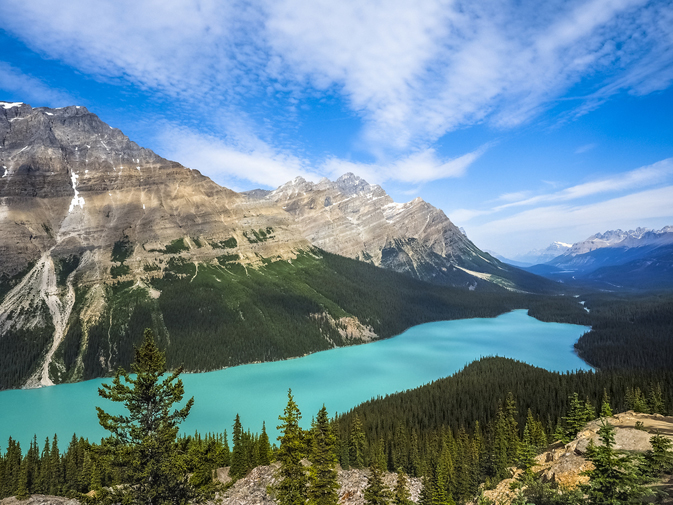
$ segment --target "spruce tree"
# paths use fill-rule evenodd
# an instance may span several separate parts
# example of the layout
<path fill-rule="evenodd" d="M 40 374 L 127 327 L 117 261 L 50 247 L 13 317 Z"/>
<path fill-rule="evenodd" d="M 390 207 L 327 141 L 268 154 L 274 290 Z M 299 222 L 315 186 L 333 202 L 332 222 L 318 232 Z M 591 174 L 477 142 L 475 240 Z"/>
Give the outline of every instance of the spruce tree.
<path fill-rule="evenodd" d="M 281 423 L 277 428 L 281 434 L 278 438 L 280 442 L 277 459 L 280 463 L 279 475 L 281 479 L 276 487 L 278 504 L 283 505 L 302 505 L 306 502 L 308 477 L 305 469 L 301 462 L 306 452 L 302 430 L 299 425 L 301 413 L 289 389 L 288 394 L 288 403 L 282 415 L 278 417 Z"/>
<path fill-rule="evenodd" d="M 586 458 L 593 463 L 594 469 L 584 473 L 591 479 L 587 485 L 581 486 L 588 499 L 588 503 L 592 505 L 619 505 L 633 503 L 641 503 L 642 499 L 647 493 L 642 483 L 642 479 L 630 456 L 625 454 L 618 454 L 614 448 L 615 438 L 615 428 L 603 420 L 598 432 L 602 445 L 596 446 L 591 442 L 586 453 Z"/>
<path fill-rule="evenodd" d="M 528 422 L 524 429 L 524 436 L 519 448 L 518 463 L 519 468 L 524 469 L 524 475 L 528 477 L 532 475 L 531 468 L 536 465 L 535 457 L 536 453 L 532 440 Z"/>
<path fill-rule="evenodd" d="M 657 432 L 655 435 L 650 438 L 650 443 L 653 449 L 647 450 L 644 456 L 645 467 L 648 474 L 653 477 L 658 477 L 664 473 L 670 473 L 673 469 L 673 452 L 670 450 L 673 444 L 670 439 Z"/>
<path fill-rule="evenodd" d="M 233 426 L 232 436 L 233 442 L 233 449 L 231 453 L 231 463 L 229 475 L 234 480 L 244 477 L 248 471 L 248 464 L 245 452 L 245 446 L 244 434 L 239 414 L 236 414 Z"/>
<path fill-rule="evenodd" d="M 568 415 L 564 418 L 566 427 L 565 436 L 566 439 L 571 440 L 575 438 L 575 437 L 584 426 L 587 412 L 586 408 L 579 399 L 579 395 L 575 392 L 569 396 L 569 400 Z"/>
<path fill-rule="evenodd" d="M 660 383 L 658 383 L 651 388 L 648 400 L 649 406 L 649 411 L 653 414 L 660 414 L 664 415 L 666 414 L 662 391 Z"/>
<path fill-rule="evenodd" d="M 412 505 L 412 502 L 410 498 L 410 493 L 408 487 L 408 480 L 406 475 L 403 470 L 398 470 L 396 484 L 394 490 L 393 501 L 393 505 Z"/>
<path fill-rule="evenodd" d="M 103 384 L 99 391 L 101 397 L 124 405 L 127 414 L 112 415 L 97 407 L 99 422 L 111 434 L 103 443 L 106 452 L 123 471 L 125 485 L 112 490 L 114 500 L 151 505 L 167 503 L 176 504 L 185 504 L 196 495 L 187 480 L 186 455 L 179 453 L 176 441 L 178 426 L 188 416 L 193 404 L 193 398 L 187 401 L 184 407 L 173 410 L 174 405 L 180 403 L 184 396 L 184 388 L 179 376 L 182 371 L 181 367 L 164 378 L 166 371 L 165 356 L 156 345 L 152 331 L 146 328 L 142 345 L 135 349 L 135 360 L 131 367 L 136 377 L 119 368 L 111 384 Z"/>
<path fill-rule="evenodd" d="M 257 464 L 259 465 L 266 466 L 271 464 L 272 451 L 268 436 L 265 428 L 265 424 L 263 421 L 262 432 L 258 441 L 258 459 Z"/>
<path fill-rule="evenodd" d="M 24 457 L 20 465 L 19 473 L 18 486 L 16 492 L 16 497 L 20 500 L 24 500 L 30 497 L 30 493 L 28 480 L 29 470 L 28 468 L 29 464 L 28 458 Z"/>
<path fill-rule="evenodd" d="M 364 494 L 365 503 L 369 505 L 387 505 L 390 501 L 390 491 L 384 484 L 381 471 L 376 464 L 371 464 L 369 470 L 369 474 Z"/>
<path fill-rule="evenodd" d="M 600 417 L 603 418 L 612 417 L 613 413 L 610 404 L 610 400 L 606 389 L 604 389 L 602 402 L 601 407 Z"/>
<path fill-rule="evenodd" d="M 352 468 L 363 468 L 365 464 L 364 457 L 366 440 L 362 424 L 357 414 L 355 414 L 351 427 L 349 439 L 349 463 Z"/>
<path fill-rule="evenodd" d="M 336 440 L 332 432 L 325 406 L 323 405 L 318 414 L 312 429 L 311 445 L 309 453 L 309 460 L 311 464 L 309 472 L 309 478 L 308 501 L 309 505 L 336 505 L 338 501 L 338 485 L 336 468 L 337 460 L 335 449 Z"/>

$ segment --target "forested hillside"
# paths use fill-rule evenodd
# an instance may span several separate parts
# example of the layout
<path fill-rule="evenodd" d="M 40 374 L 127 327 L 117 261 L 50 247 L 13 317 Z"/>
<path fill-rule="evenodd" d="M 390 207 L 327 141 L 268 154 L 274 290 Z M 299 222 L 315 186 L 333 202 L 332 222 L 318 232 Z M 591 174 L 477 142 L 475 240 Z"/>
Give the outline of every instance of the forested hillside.
<path fill-rule="evenodd" d="M 193 262 L 177 257 L 168 258 L 161 275 L 140 282 L 120 280 L 104 289 L 104 300 L 95 314 L 89 307 L 96 296 L 103 300 L 100 288 L 85 285 L 75 288 L 75 299 L 66 333 L 54 356 L 50 375 L 57 382 L 73 381 L 108 375 L 118 367 L 129 365 L 136 336 L 150 326 L 166 349 L 169 367 L 183 365 L 189 371 L 205 371 L 249 362 L 278 360 L 345 345 L 358 344 L 374 338 L 391 337 L 414 325 L 432 321 L 476 317 L 492 317 L 516 308 L 532 308 L 539 319 L 586 324 L 590 319 L 575 299 L 559 296 L 541 296 L 516 293 L 489 283 L 475 291 L 427 283 L 396 272 L 315 249 L 289 260 L 266 261 L 258 267 L 245 266 L 235 254 L 221 254 L 216 264 Z M 43 330 L 5 335 L 0 341 L 0 388 L 20 387 L 39 364 L 39 343 L 50 339 L 48 327 Z M 156 266 L 146 265 L 149 272 Z"/>
<path fill-rule="evenodd" d="M 669 294 L 633 296 L 613 294 L 593 293 L 584 297 L 586 307 L 590 310 L 591 331 L 580 338 L 575 347 L 580 357 L 593 366 L 603 369 L 647 369 L 670 370 L 673 366 L 673 295 Z"/>

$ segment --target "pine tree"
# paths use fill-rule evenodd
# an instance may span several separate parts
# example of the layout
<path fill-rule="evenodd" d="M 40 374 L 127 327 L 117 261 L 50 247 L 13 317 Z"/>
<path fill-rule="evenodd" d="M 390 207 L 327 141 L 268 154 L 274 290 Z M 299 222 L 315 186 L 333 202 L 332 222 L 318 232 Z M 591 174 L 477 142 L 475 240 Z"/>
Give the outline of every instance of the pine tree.
<path fill-rule="evenodd" d="M 673 452 L 670 450 L 673 444 L 669 438 L 663 436 L 658 432 L 650 438 L 651 449 L 647 451 L 644 456 L 646 471 L 650 476 L 657 477 L 664 473 L 670 473 L 673 469 Z"/>
<path fill-rule="evenodd" d="M 365 463 L 364 458 L 366 440 L 362 424 L 357 414 L 355 414 L 351 427 L 349 441 L 349 463 L 351 467 L 359 469 L 364 467 Z"/>
<path fill-rule="evenodd" d="M 122 403 L 127 411 L 126 415 L 112 415 L 97 407 L 99 422 L 111 434 L 104 442 L 104 449 L 124 471 L 125 483 L 130 485 L 117 488 L 112 493 L 123 502 L 130 501 L 140 504 L 156 504 L 169 502 L 174 504 L 187 503 L 196 494 L 187 481 L 186 456 L 179 453 L 176 441 L 178 426 L 188 415 L 193 405 L 193 398 L 187 401 L 184 407 L 170 411 L 175 404 L 181 402 L 184 396 L 184 388 L 179 376 L 182 371 L 181 367 L 162 380 L 166 371 L 165 356 L 156 345 L 152 331 L 146 328 L 142 345 L 135 349 L 135 360 L 131 367 L 136 377 L 119 368 L 111 384 L 103 384 L 99 391 L 100 397 Z"/>
<path fill-rule="evenodd" d="M 593 463 L 594 469 L 584 473 L 591 479 L 587 485 L 582 486 L 583 491 L 587 494 L 589 504 L 596 505 L 618 505 L 630 503 L 641 503 L 642 499 L 647 493 L 638 474 L 638 470 L 633 464 L 631 456 L 617 454 L 614 448 L 615 438 L 615 428 L 603 420 L 598 432 L 602 445 L 596 447 L 592 441 L 587 449 L 586 458 Z"/>
<path fill-rule="evenodd" d="M 410 498 L 410 493 L 408 487 L 408 480 L 405 473 L 401 470 L 398 470 L 396 484 L 394 490 L 393 505 L 412 505 L 412 502 Z"/>
<path fill-rule="evenodd" d="M 612 417 L 613 413 L 610 404 L 610 400 L 606 389 L 604 389 L 603 397 L 601 407 L 600 417 L 604 418 L 611 417 Z"/>
<path fill-rule="evenodd" d="M 564 418 L 566 426 L 566 430 L 565 435 L 566 439 L 572 440 L 584 426 L 587 412 L 585 407 L 579 399 L 579 395 L 575 392 L 569 396 L 569 402 L 568 415 Z"/>
<path fill-rule="evenodd" d="M 49 483 L 51 472 L 51 465 L 50 444 L 49 437 L 46 437 L 45 444 L 40 459 L 40 470 L 39 479 L 37 483 L 37 491 L 41 494 L 49 494 Z"/>
<path fill-rule="evenodd" d="M 369 469 L 369 474 L 364 494 L 365 503 L 369 505 L 388 505 L 390 498 L 390 491 L 384 484 L 381 471 L 374 463 Z"/>
<path fill-rule="evenodd" d="M 272 449 L 269 440 L 268 435 L 265 428 L 265 424 L 263 421 L 262 432 L 259 438 L 258 445 L 258 465 L 266 466 L 271 464 Z"/>
<path fill-rule="evenodd" d="M 595 409 L 593 405 L 591 403 L 588 398 L 586 398 L 584 406 L 584 424 L 585 424 L 590 421 L 595 419 Z"/>
<path fill-rule="evenodd" d="M 288 402 L 283 415 L 279 416 L 281 423 L 277 428 L 282 434 L 277 438 L 281 444 L 276 458 L 280 463 L 279 475 L 282 480 L 276 485 L 277 499 L 280 505 L 302 505 L 306 502 L 308 477 L 301 461 L 306 451 L 302 429 L 298 426 L 302 415 L 292 395 L 291 390 L 288 390 Z"/>
<path fill-rule="evenodd" d="M 665 407 L 663 399 L 663 395 L 660 383 L 658 383 L 651 388 L 648 400 L 649 407 L 649 411 L 653 414 L 659 414 L 666 415 Z"/>
<path fill-rule="evenodd" d="M 535 457 L 536 453 L 530 433 L 529 424 L 527 423 L 524 429 L 524 434 L 522 442 L 519 447 L 518 464 L 519 467 L 524 470 L 524 475 L 528 476 L 532 475 L 531 468 L 536 465 Z"/>
<path fill-rule="evenodd" d="M 312 430 L 311 445 L 308 459 L 311 463 L 309 478 L 308 501 L 309 505 L 336 505 L 338 501 L 338 486 L 336 467 L 337 461 L 335 446 L 336 441 L 331 428 L 325 406 L 323 405 L 318 414 Z"/>
<path fill-rule="evenodd" d="M 48 494 L 55 495 L 59 493 L 63 482 L 61 470 L 61 460 L 58 445 L 58 438 L 56 434 L 54 434 L 50 455 L 51 460 L 50 464 L 49 489 Z"/>
<path fill-rule="evenodd" d="M 248 471 L 248 464 L 245 452 L 245 446 L 244 434 L 239 414 L 236 414 L 233 426 L 232 436 L 233 442 L 233 449 L 231 453 L 231 465 L 229 474 L 234 481 L 245 476 Z"/>
<path fill-rule="evenodd" d="M 28 458 L 24 457 L 20 465 L 18 484 L 18 487 L 16 493 L 16 497 L 20 500 L 28 499 L 30 495 L 28 479 L 29 472 L 28 468 L 29 464 Z"/>

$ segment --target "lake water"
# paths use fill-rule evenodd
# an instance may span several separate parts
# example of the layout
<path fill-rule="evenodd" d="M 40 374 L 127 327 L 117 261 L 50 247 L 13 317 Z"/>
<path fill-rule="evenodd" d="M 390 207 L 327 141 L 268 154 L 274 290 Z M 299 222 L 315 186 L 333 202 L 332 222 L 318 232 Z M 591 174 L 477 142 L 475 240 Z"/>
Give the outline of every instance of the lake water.
<path fill-rule="evenodd" d="M 452 374 L 476 359 L 486 356 L 505 356 L 554 371 L 564 371 L 591 368 L 573 353 L 573 345 L 589 327 L 556 323 L 545 323 L 528 316 L 526 310 L 517 310 L 494 318 L 442 321 L 416 326 L 393 338 L 363 345 L 334 349 L 287 361 L 246 365 L 206 373 L 182 375 L 187 397 L 194 396 L 195 404 L 183 428 L 186 433 L 230 431 L 235 415 L 239 413 L 245 430 L 260 431 L 264 419 L 271 441 L 275 440 L 278 418 L 287 403 L 287 390 L 291 387 L 306 427 L 324 402 L 330 414 L 343 412 L 370 398 L 412 388 Z M 58 435 L 61 449 L 65 449 L 73 433 L 97 441 L 107 434 L 98 424 L 94 405 L 110 411 L 112 403 L 99 397 L 96 392 L 100 384 L 111 379 L 100 379 L 73 384 L 66 384 L 31 390 L 0 391 L 0 446 L 4 451 L 9 435 L 20 441 L 25 449 L 35 433 L 41 446 L 46 436 Z"/>

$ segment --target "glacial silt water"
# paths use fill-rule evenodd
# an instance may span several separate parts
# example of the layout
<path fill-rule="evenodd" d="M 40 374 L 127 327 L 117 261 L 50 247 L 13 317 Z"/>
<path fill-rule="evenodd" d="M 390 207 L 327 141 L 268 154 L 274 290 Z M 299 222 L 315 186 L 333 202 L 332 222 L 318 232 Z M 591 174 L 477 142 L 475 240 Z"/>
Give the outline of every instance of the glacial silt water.
<path fill-rule="evenodd" d="M 554 371 L 590 369 L 573 351 L 573 343 L 590 328 L 584 326 L 542 322 L 528 316 L 525 310 L 518 310 L 493 318 L 455 320 L 429 323 L 413 327 L 393 338 L 362 345 L 335 349 L 285 361 L 245 365 L 207 373 L 182 375 L 187 396 L 194 396 L 195 404 L 187 421 L 183 425 L 185 433 L 230 431 L 237 412 L 245 428 L 260 432 L 264 420 L 271 439 L 275 440 L 278 418 L 287 402 L 287 392 L 290 387 L 302 413 L 305 427 L 324 402 L 330 414 L 343 412 L 368 399 L 415 387 L 452 374 L 474 360 L 484 356 L 505 356 Z M 97 387 L 111 379 L 99 379 L 73 384 L 66 384 L 31 390 L 0 391 L 0 446 L 3 450 L 10 435 L 25 448 L 35 433 L 41 446 L 46 438 L 58 434 L 61 449 L 65 447 L 74 433 L 96 442 L 107 433 L 98 425 L 95 405 L 111 411 L 112 403 L 97 396 Z"/>

